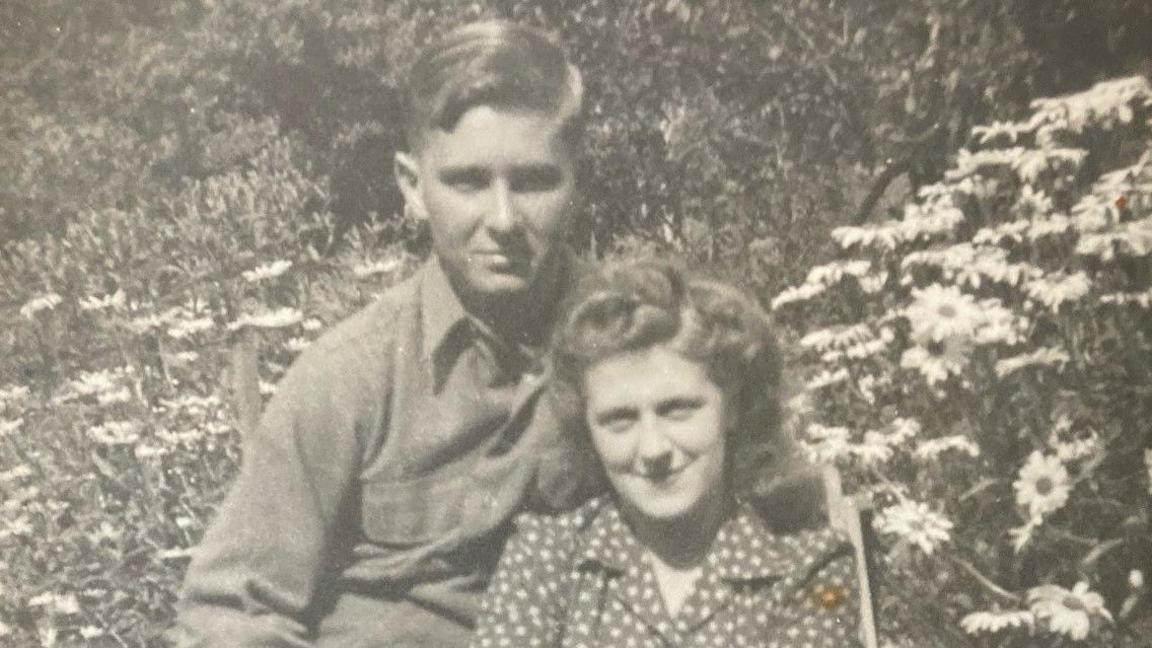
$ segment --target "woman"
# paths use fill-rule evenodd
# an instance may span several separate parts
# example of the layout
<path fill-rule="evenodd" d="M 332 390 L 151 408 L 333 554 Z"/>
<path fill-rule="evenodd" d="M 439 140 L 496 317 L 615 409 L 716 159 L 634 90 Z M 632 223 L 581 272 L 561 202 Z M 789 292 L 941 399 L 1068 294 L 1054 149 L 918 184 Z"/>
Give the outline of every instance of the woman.
<path fill-rule="evenodd" d="M 842 646 L 855 644 L 857 603 L 852 591 L 854 569 L 851 548 L 827 528 L 783 534 L 773 533 L 772 507 L 762 516 L 750 499 L 755 469 L 765 466 L 765 450 L 783 450 L 777 427 L 778 355 L 762 310 L 728 286 L 690 279 L 672 265 L 649 261 L 608 266 L 584 289 L 559 331 L 553 355 L 554 393 L 576 439 L 593 459 L 611 494 L 594 499 L 576 511 L 557 517 L 521 516 L 490 587 L 472 646 Z"/>

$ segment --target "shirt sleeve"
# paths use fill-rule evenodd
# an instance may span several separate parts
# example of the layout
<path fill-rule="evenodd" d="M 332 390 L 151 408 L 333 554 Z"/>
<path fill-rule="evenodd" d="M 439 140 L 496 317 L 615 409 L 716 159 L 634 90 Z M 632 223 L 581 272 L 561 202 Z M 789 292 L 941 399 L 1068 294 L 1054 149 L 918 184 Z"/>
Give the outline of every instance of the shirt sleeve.
<path fill-rule="evenodd" d="M 338 379 L 328 360 L 317 361 L 318 354 L 301 358 L 280 383 L 256 430 L 243 441 L 243 457 L 238 477 L 201 544 L 194 551 L 177 608 L 177 626 L 174 633 L 179 645 L 189 648 L 303 647 L 312 645 L 308 615 L 330 566 L 341 510 L 360 465 L 361 451 L 356 432 L 357 403 L 347 378 Z"/>
<path fill-rule="evenodd" d="M 561 546 L 566 538 L 556 527 L 556 519 L 526 514 L 517 519 L 517 531 L 507 544 L 483 602 L 471 648 L 492 648 L 504 646 L 529 647 L 558 646 L 562 627 L 567 577 L 572 566 L 568 564 L 568 552 Z"/>

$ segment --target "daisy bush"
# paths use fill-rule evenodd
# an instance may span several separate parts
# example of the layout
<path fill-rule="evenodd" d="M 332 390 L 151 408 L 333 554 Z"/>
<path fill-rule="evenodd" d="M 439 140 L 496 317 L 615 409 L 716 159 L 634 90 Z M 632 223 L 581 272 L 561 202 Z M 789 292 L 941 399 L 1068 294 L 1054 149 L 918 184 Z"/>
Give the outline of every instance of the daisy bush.
<path fill-rule="evenodd" d="M 1152 86 L 1141 76 L 1103 82 L 1082 93 L 1035 101 L 1025 119 L 977 127 L 940 182 L 921 188 L 900 219 L 835 229 L 831 234 L 843 257 L 810 270 L 806 280 L 779 293 L 771 303 L 776 317 L 799 330 L 799 346 L 809 368 L 804 393 L 796 399 L 801 442 L 815 460 L 836 463 L 876 504 L 884 567 L 881 625 L 886 634 L 917 637 L 925 645 L 1047 646 L 1076 642 L 1097 646 L 1146 645 L 1150 604 L 1142 570 L 1152 562 L 1149 522 L 1152 416 Z M 935 628 L 916 623 L 916 617 L 952 620 Z"/>

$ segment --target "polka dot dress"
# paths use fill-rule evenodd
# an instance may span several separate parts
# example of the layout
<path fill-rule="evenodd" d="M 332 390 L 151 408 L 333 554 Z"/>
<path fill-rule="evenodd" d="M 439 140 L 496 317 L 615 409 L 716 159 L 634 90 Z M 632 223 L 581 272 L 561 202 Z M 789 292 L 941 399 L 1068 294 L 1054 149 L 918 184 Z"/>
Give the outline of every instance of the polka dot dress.
<path fill-rule="evenodd" d="M 520 647 L 621 647 L 625 648 L 696 647 L 824 648 L 858 646 L 855 568 L 851 547 L 829 528 L 784 536 L 772 534 L 752 508 L 743 504 L 720 529 L 693 590 L 674 617 L 667 612 L 653 573 L 642 557 L 644 553 L 610 500 L 598 497 L 574 512 L 559 517 L 521 516 L 488 591 L 472 644 L 473 648 Z"/>

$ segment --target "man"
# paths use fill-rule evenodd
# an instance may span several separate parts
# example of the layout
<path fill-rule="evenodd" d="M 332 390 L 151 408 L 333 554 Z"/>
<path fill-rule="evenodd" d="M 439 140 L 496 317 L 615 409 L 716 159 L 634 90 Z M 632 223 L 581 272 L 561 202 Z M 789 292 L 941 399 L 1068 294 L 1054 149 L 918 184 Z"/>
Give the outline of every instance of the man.
<path fill-rule="evenodd" d="M 434 254 L 416 275 L 318 340 L 285 375 L 257 430 L 246 439 L 240 475 L 188 569 L 177 621 L 190 646 L 465 646 L 481 597 L 506 537 L 510 518 L 530 501 L 562 506 L 567 492 L 559 460 L 547 460 L 558 428 L 540 397 L 543 379 L 539 358 L 572 273 L 572 259 L 563 244 L 575 214 L 575 149 L 582 95 L 581 78 L 558 47 L 534 29 L 500 22 L 465 25 L 422 54 L 412 69 L 408 91 L 407 150 L 396 155 L 395 172 L 409 211 L 430 224 Z"/>

